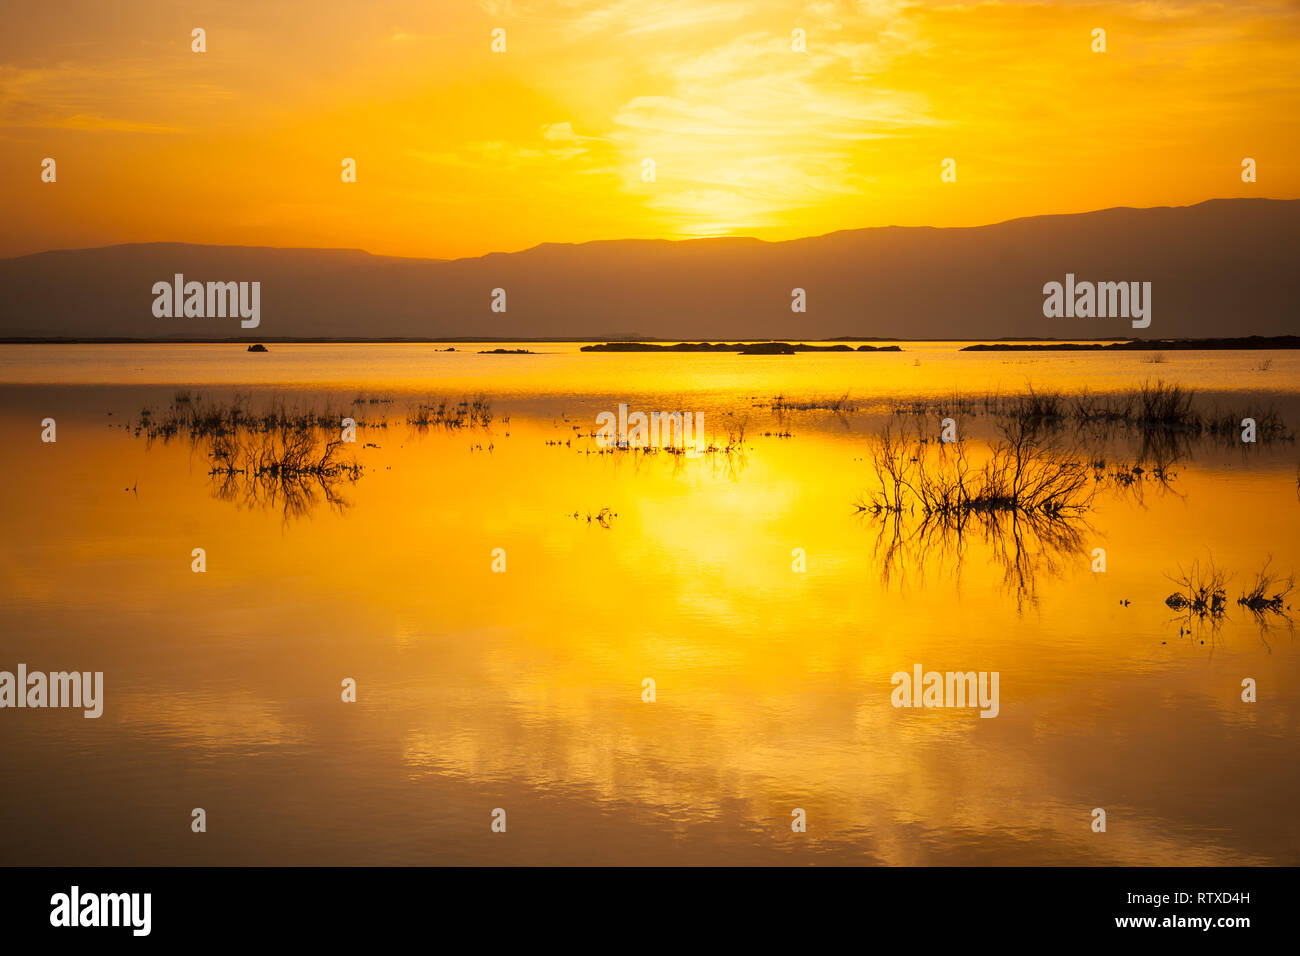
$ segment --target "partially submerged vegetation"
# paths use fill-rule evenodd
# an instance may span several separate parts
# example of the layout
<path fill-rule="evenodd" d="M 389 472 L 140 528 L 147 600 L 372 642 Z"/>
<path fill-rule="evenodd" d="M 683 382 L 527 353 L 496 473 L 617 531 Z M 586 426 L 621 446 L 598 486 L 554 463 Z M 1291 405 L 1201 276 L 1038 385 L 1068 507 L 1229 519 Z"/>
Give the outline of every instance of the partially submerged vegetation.
<path fill-rule="evenodd" d="M 778 415 L 789 412 L 828 411 L 837 414 L 846 414 L 858 411 L 858 405 L 851 400 L 848 391 L 835 398 L 813 398 L 800 401 L 781 395 L 776 396 L 767 403 L 756 402 L 753 407 L 768 408 Z"/>
<path fill-rule="evenodd" d="M 1279 573 L 1271 571 L 1271 555 L 1265 562 L 1264 566 L 1256 573 L 1239 598 L 1238 604 L 1257 614 L 1268 612 L 1281 613 L 1289 608 L 1285 602 L 1294 588 L 1295 580 L 1293 572 L 1284 577 Z"/>
<path fill-rule="evenodd" d="M 1129 429 L 1148 435 L 1152 433 L 1179 434 L 1192 438 L 1205 437 L 1239 439 L 1246 419 L 1253 421 L 1256 442 L 1294 440 L 1294 435 L 1273 404 L 1231 408 L 1203 407 L 1192 391 L 1176 384 L 1149 380 L 1131 389 L 1110 392 L 1042 390 L 1029 385 L 1023 393 L 988 393 L 980 398 L 960 395 L 896 399 L 889 404 L 889 411 L 898 416 L 989 416 L 1044 430 L 1073 425 L 1104 434 L 1117 429 Z"/>
<path fill-rule="evenodd" d="M 993 446 L 987 460 L 978 469 L 969 462 L 963 441 L 949 443 L 919 439 L 909 443 L 888 428 L 873 443 L 869 454 L 881 488 L 859 503 L 857 509 L 875 514 L 917 511 L 923 515 L 958 521 L 973 515 L 1000 513 L 1038 514 L 1053 517 L 1086 510 L 1094 490 L 1085 461 L 1071 451 L 1044 444 L 1025 425 L 1013 422 L 1004 429 L 1004 438 Z"/>
<path fill-rule="evenodd" d="M 1165 604 L 1181 616 L 1180 634 L 1199 632 L 1208 627 L 1212 635 L 1222 626 L 1230 609 L 1228 588 L 1232 575 L 1216 566 L 1212 558 L 1203 565 L 1195 560 L 1188 569 L 1179 568 L 1176 572 L 1165 575 L 1179 587 L 1165 599 Z M 1283 575 L 1271 569 L 1272 559 L 1270 555 L 1241 591 L 1235 603 L 1248 611 L 1263 634 L 1279 622 L 1292 629 L 1294 624 L 1287 600 L 1294 587 L 1294 573 Z"/>
<path fill-rule="evenodd" d="M 1015 423 L 1039 431 L 1060 430 L 1072 425 L 1089 437 L 1109 437 L 1127 430 L 1155 445 L 1184 443 L 1198 438 L 1240 439 L 1248 419 L 1252 423 L 1255 442 L 1294 441 L 1295 435 L 1272 403 L 1225 407 L 1209 405 L 1191 390 L 1177 384 L 1149 380 L 1129 389 L 1101 392 L 1085 389 L 1075 392 L 1029 387 L 1019 392 L 991 392 L 980 395 L 952 392 L 944 395 L 896 396 L 869 404 L 851 397 L 847 392 L 833 398 L 778 395 L 766 401 L 753 401 L 753 407 L 766 408 L 779 417 L 794 413 L 824 411 L 844 415 L 882 411 L 895 417 L 986 418 Z"/>
<path fill-rule="evenodd" d="M 165 442 L 181 437 L 194 441 L 243 432 L 265 434 L 273 432 L 306 432 L 339 429 L 343 416 L 331 410 L 295 409 L 278 402 L 259 409 L 254 407 L 245 396 L 237 396 L 229 403 L 205 403 L 187 391 L 180 391 L 175 394 L 172 405 L 161 413 L 156 413 L 149 407 L 142 408 L 139 419 L 133 424 L 133 433 L 151 442 L 157 440 Z M 359 427 L 386 427 L 386 421 L 364 421 L 356 418 Z"/>
<path fill-rule="evenodd" d="M 182 439 L 205 455 L 217 499 L 267 507 L 281 505 L 286 517 L 302 516 L 322 501 L 339 510 L 347 505 L 341 489 L 361 478 L 364 470 L 356 458 L 343 456 L 342 416 L 328 410 L 292 409 L 281 403 L 256 410 L 245 398 L 237 396 L 230 403 L 204 403 L 187 391 L 179 391 L 168 409 L 156 416 L 150 408 L 143 409 L 133 433 L 149 442 Z M 358 427 L 386 427 L 386 422 L 356 419 Z"/>
<path fill-rule="evenodd" d="M 357 441 L 358 431 L 389 428 L 387 417 L 367 417 L 361 410 L 366 406 L 392 404 L 391 398 L 357 396 L 346 416 L 331 409 L 293 408 L 279 401 L 257 408 L 246 397 L 238 395 L 228 402 L 205 402 L 185 389 L 175 393 L 171 406 L 158 414 L 146 406 L 130 428 L 149 443 L 184 440 L 206 457 L 216 497 L 249 505 L 282 506 L 286 517 L 301 516 L 322 501 L 339 510 L 347 506 L 341 490 L 361 478 L 365 470 L 355 456 L 345 454 L 347 447 L 378 448 L 377 443 Z M 418 432 L 437 427 L 452 430 L 488 427 L 494 418 L 488 397 L 480 395 L 458 401 L 428 400 L 413 405 L 405 423 Z"/>
<path fill-rule="evenodd" d="M 1058 571 L 1063 559 L 1082 552 L 1087 525 L 1085 516 L 1096 488 L 1086 461 L 1079 455 L 1041 439 L 1024 427 L 1011 422 L 981 465 L 970 462 L 964 442 L 942 443 L 918 436 L 911 441 L 889 429 L 873 441 L 869 455 L 880 488 L 857 501 L 857 512 L 872 518 L 877 528 L 875 551 L 885 583 L 934 562 L 954 575 L 960 572 L 968 542 L 976 540 L 988 549 L 991 559 L 1003 568 L 1006 585 L 1021 600 L 1033 594 L 1036 576 L 1041 570 Z"/>
<path fill-rule="evenodd" d="M 1201 617 L 1218 617 L 1223 615 L 1228 608 L 1227 587 L 1230 575 L 1215 566 L 1212 560 L 1202 567 L 1198 559 L 1186 570 L 1180 567 L 1175 573 L 1165 575 L 1179 587 L 1165 599 L 1165 604 L 1172 609 Z"/>
<path fill-rule="evenodd" d="M 454 403 L 446 399 L 431 400 L 418 403 L 411 407 L 408 413 L 407 423 L 418 430 L 433 428 L 456 429 L 478 427 L 485 428 L 491 424 L 493 417 L 490 400 L 483 394 Z"/>

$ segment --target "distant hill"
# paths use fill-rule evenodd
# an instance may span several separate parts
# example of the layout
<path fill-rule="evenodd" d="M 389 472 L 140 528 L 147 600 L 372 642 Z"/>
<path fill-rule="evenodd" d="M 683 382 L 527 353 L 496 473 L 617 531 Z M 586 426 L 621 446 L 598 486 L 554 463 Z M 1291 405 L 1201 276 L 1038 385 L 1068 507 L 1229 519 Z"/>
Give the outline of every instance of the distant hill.
<path fill-rule="evenodd" d="M 812 340 L 837 336 L 900 338 L 1097 337 L 1179 338 L 1293 334 L 1300 328 L 1300 200 L 1220 199 L 1188 207 L 1118 208 L 1080 214 L 1035 217 L 972 228 L 881 227 L 776 243 L 740 238 L 681 241 L 628 240 L 542 245 L 521 252 L 452 260 L 382 257 L 355 250 L 295 249 L 156 243 L 42 253 L 0 260 L 0 337 L 244 338 L 265 341 L 287 337 L 522 337 Z M 1070 273 L 1079 280 L 1152 282 L 1152 323 L 1141 330 L 1122 319 L 1044 318 L 1042 286 Z M 194 281 L 260 281 L 260 327 L 244 330 L 237 319 L 154 317 L 152 286 L 179 273 Z M 807 313 L 791 312 L 791 289 L 806 289 Z M 505 288 L 507 312 L 491 312 L 492 289 Z"/>

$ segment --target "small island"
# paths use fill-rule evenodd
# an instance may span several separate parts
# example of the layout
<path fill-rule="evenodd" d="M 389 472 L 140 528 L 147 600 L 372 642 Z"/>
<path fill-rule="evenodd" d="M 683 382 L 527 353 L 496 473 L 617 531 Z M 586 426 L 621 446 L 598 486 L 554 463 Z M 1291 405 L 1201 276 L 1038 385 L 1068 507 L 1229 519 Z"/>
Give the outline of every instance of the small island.
<path fill-rule="evenodd" d="M 859 345 L 856 350 L 851 346 L 840 343 L 829 345 L 794 344 L 783 342 L 757 342 L 726 343 L 718 342 L 686 342 L 667 344 L 639 342 L 608 342 L 582 346 L 582 352 L 725 352 L 749 355 L 784 355 L 802 352 L 902 352 L 898 345 L 881 346 Z"/>
<path fill-rule="evenodd" d="M 1025 342 L 1005 341 L 965 346 L 961 351 L 1120 351 L 1199 350 L 1264 350 L 1300 348 L 1300 336 L 1284 335 L 1191 339 L 1137 339 L 1106 342 Z"/>
<path fill-rule="evenodd" d="M 513 349 L 497 348 L 490 350 L 480 350 L 478 354 L 534 354 L 531 350 L 523 349 Z"/>
<path fill-rule="evenodd" d="M 265 345 L 259 343 L 251 345 L 247 348 L 247 352 L 269 352 Z"/>

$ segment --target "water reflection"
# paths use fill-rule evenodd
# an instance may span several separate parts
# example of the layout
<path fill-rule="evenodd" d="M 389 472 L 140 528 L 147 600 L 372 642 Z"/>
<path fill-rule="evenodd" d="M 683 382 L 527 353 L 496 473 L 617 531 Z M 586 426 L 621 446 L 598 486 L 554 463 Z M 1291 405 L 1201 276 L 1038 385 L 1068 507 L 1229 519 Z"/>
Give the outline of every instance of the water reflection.
<path fill-rule="evenodd" d="M 762 387 L 738 386 L 704 408 L 715 452 L 693 459 L 661 449 L 599 449 L 590 433 L 605 393 L 528 401 L 504 395 L 493 378 L 445 399 L 427 396 L 427 382 L 384 396 L 348 388 L 190 396 L 190 410 L 168 390 L 21 390 L 0 400 L 0 437 L 24 456 L 0 477 L 5 512 L 0 621 L 12 661 L 105 670 L 109 690 L 103 720 L 59 722 L 25 709 L 0 741 L 0 816 L 17 821 L 2 855 L 23 862 L 599 862 L 1190 863 L 1294 861 L 1296 691 L 1300 674 L 1286 608 L 1261 608 L 1273 654 L 1256 637 L 1256 613 L 1239 602 L 1268 552 L 1279 574 L 1300 566 L 1293 446 L 1265 440 L 1247 456 L 1173 429 L 1012 420 L 983 412 L 961 419 L 957 447 L 937 442 L 940 418 L 893 415 L 866 401 L 834 409 L 786 386 L 774 362 Z M 953 711 L 903 714 L 891 707 L 889 675 L 918 661 L 938 669 L 999 670 L 1004 702 L 996 721 Z M 1185 619 L 1164 603 L 1179 560 L 1209 554 L 1232 573 L 1222 617 Z M 884 489 L 872 452 L 888 428 L 898 441 L 897 467 L 926 500 L 851 513 Z M 195 848 L 175 807 L 219 806 L 222 837 Z M 356 461 L 360 476 L 336 484 L 346 507 L 332 507 L 311 467 Z M 1103 842 L 1088 830 L 1088 810 L 1104 804 L 1119 823 Z M 284 522 L 286 476 L 316 497 Z M 510 809 L 510 843 L 488 839 L 487 812 Z M 32 422 L 58 417 L 59 444 L 36 446 Z M 1270 690 L 1266 707 L 1240 702 L 1243 674 Z M 327 453 L 346 416 L 358 421 L 357 440 Z M 260 475 L 273 489 L 236 509 L 246 482 Z M 638 400 L 644 408 L 683 407 L 675 391 Z M 809 833 L 789 833 L 791 807 L 808 809 Z M 784 394 L 780 425 L 754 396 Z M 358 678 L 358 703 L 338 701 L 343 676 Z M 192 547 L 208 548 L 208 573 L 191 573 Z M 1108 573 L 1090 571 L 1096 547 L 1108 550 Z M 644 678 L 657 679 L 658 702 L 641 701 Z M 493 549 L 508 552 L 508 571 L 494 573 Z"/>

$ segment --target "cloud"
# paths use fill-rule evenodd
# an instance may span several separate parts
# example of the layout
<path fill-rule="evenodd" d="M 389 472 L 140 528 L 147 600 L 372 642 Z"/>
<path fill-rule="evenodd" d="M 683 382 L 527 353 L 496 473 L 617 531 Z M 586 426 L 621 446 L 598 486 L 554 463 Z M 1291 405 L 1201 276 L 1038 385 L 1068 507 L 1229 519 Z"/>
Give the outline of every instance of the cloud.
<path fill-rule="evenodd" d="M 63 63 L 51 67 L 31 69 L 7 65 L 0 66 L 0 129 L 21 127 L 119 132 L 175 132 L 188 127 L 163 120 L 158 104 L 162 103 L 170 86 L 163 72 L 150 63 L 125 62 L 106 66 L 97 66 Z M 211 84 L 195 83 L 190 86 L 191 96 L 208 100 L 229 98 L 229 91 Z"/>
<path fill-rule="evenodd" d="M 634 97 L 616 109 L 609 138 L 622 154 L 620 167 L 631 168 L 645 156 L 656 160 L 657 188 L 645 189 L 634 180 L 629 187 L 646 193 L 648 206 L 668 215 L 684 233 L 695 234 L 760 227 L 775 222 L 786 211 L 861 192 L 871 179 L 861 167 L 860 155 L 866 144 L 938 125 L 922 95 L 867 82 L 866 76 L 885 67 L 913 44 L 890 46 L 879 41 L 838 39 L 825 44 L 813 30 L 808 53 L 794 53 L 788 35 L 750 31 L 717 46 L 659 51 L 648 57 L 645 66 L 662 92 Z"/>
<path fill-rule="evenodd" d="M 579 142 L 581 138 L 573 130 L 571 122 L 566 121 L 552 124 L 544 124 L 542 128 L 542 137 L 550 141 L 569 142 Z"/>

